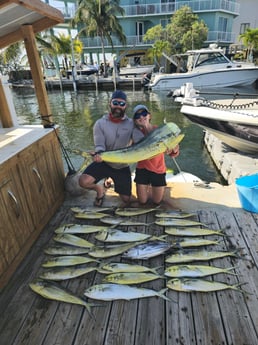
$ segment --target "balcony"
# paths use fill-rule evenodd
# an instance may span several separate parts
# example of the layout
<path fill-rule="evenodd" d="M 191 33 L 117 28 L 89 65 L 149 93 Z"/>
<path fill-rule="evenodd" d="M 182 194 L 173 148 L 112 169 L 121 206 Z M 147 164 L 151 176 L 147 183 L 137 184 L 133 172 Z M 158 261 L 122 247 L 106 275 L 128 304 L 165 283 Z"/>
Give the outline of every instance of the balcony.
<path fill-rule="evenodd" d="M 198 1 L 187 1 L 171 3 L 162 4 L 156 2 L 152 4 L 138 4 L 127 6 L 121 6 L 124 8 L 126 17 L 134 16 L 149 15 L 167 15 L 171 14 L 179 9 L 183 6 L 187 5 L 195 12 L 207 12 L 212 11 L 229 12 L 235 15 L 239 15 L 240 8 L 240 4 L 232 1 L 222 0 L 202 0 Z M 118 16 L 118 18 L 123 18 L 123 16 Z"/>
<path fill-rule="evenodd" d="M 235 34 L 230 32 L 214 31 L 210 31 L 208 34 L 208 39 L 207 37 L 206 43 L 218 43 L 225 45 L 232 44 L 235 40 Z M 126 47 L 128 47 L 132 46 L 150 48 L 154 42 L 155 41 L 146 41 L 148 42 L 143 41 L 143 36 L 127 36 L 127 43 Z M 99 37 L 94 37 L 96 38 L 80 38 L 80 39 L 83 43 L 84 49 L 86 50 L 95 49 L 97 50 L 101 48 L 101 41 Z M 124 48 L 116 37 L 113 37 L 113 43 L 115 48 Z M 107 40 L 105 40 L 105 48 L 109 48 L 110 49 L 112 48 Z"/>
<path fill-rule="evenodd" d="M 201 0 L 199 1 L 187 1 L 171 3 L 159 3 L 155 2 L 152 4 L 138 4 L 125 6 L 121 6 L 125 9 L 125 17 L 147 15 L 169 15 L 173 13 L 183 6 L 187 5 L 195 12 L 199 12 L 218 11 L 227 12 L 231 13 L 235 15 L 239 15 L 240 8 L 240 4 L 232 1 L 224 0 Z M 76 10 L 75 6 L 69 8 L 62 6 L 56 8 L 61 11 L 66 19 L 69 19 L 73 18 Z M 119 18 L 123 18 L 123 16 L 116 16 Z"/>

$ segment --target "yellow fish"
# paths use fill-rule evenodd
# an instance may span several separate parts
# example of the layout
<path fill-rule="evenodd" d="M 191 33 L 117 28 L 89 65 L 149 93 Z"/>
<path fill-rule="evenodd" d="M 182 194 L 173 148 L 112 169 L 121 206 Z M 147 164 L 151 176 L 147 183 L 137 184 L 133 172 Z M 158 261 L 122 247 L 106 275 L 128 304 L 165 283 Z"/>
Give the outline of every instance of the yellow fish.
<path fill-rule="evenodd" d="M 134 284 L 138 284 L 146 282 L 155 280 L 161 278 L 165 278 L 161 276 L 153 273 L 137 272 L 123 272 L 121 273 L 113 273 L 106 276 L 102 281 L 108 283 L 113 283 L 127 285 Z"/>
<path fill-rule="evenodd" d="M 168 288 L 176 291 L 189 292 L 194 292 L 192 291 L 201 292 L 211 292 L 224 290 L 229 289 L 240 291 L 242 290 L 238 287 L 242 284 L 231 285 L 224 283 L 214 281 L 210 281 L 201 279 L 190 279 L 188 278 L 184 279 L 180 279 L 174 278 L 176 279 L 172 279 L 167 282 L 167 286 Z"/>
<path fill-rule="evenodd" d="M 183 140 L 184 136 L 179 128 L 176 124 L 171 122 L 172 123 L 167 123 L 157 128 L 144 138 L 140 141 L 134 145 L 121 149 L 109 151 L 102 152 L 100 155 L 103 161 L 114 163 L 125 163 L 129 164 L 139 162 L 137 161 L 148 159 L 153 157 L 170 149 L 174 148 Z M 73 150 L 73 152 L 79 154 L 87 159 L 90 154 L 79 150 Z"/>
<path fill-rule="evenodd" d="M 89 248 L 93 247 L 94 245 L 88 241 L 79 237 L 75 235 L 67 234 L 57 234 L 53 239 L 54 241 L 71 245 L 80 247 Z"/>

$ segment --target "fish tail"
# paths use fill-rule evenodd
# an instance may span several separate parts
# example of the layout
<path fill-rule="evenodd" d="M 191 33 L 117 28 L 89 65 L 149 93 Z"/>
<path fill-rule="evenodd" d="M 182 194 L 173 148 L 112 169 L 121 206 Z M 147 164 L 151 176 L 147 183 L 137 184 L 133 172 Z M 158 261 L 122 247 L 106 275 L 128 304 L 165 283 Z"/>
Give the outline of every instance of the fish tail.
<path fill-rule="evenodd" d="M 158 272 L 157 271 L 161 268 L 163 268 L 163 266 L 158 266 L 158 267 L 150 269 L 150 271 L 156 274 L 158 274 Z"/>
<path fill-rule="evenodd" d="M 166 237 L 167 239 L 168 235 L 162 235 L 160 236 L 153 236 L 149 239 L 152 240 L 156 240 L 166 242 Z"/>
<path fill-rule="evenodd" d="M 253 293 L 251 293 L 243 289 L 242 290 L 242 286 L 248 284 L 248 282 L 242 282 L 244 283 L 239 283 L 232 286 L 232 289 L 239 291 L 245 295 L 253 295 Z"/>
<path fill-rule="evenodd" d="M 92 312 L 92 307 L 103 307 L 103 305 L 97 304 L 89 303 L 85 301 L 85 304 L 84 305 L 88 312 L 90 316 L 90 317 L 94 319 L 95 322 L 96 320 L 95 316 Z"/>
<path fill-rule="evenodd" d="M 235 275 L 237 276 L 239 274 L 235 273 L 231 272 L 231 271 L 236 269 L 237 268 L 239 267 L 237 266 L 233 266 L 226 269 L 226 270 L 228 274 Z"/>
<path fill-rule="evenodd" d="M 79 149 L 74 149 L 70 150 L 72 153 L 82 156 L 82 157 L 87 158 L 91 155 L 90 152 L 86 152 Z"/>
<path fill-rule="evenodd" d="M 165 300 L 171 302 L 173 302 L 178 303 L 172 299 L 167 297 L 165 294 L 167 292 L 168 288 L 165 288 L 159 291 L 158 292 L 158 296 Z"/>

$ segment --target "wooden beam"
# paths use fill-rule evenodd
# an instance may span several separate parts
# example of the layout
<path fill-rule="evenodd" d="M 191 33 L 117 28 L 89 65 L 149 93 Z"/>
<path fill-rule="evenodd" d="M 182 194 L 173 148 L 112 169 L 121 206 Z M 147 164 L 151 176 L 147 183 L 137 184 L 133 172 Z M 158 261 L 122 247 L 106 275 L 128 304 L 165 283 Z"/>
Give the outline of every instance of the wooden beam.
<path fill-rule="evenodd" d="M 50 18 L 51 18 L 57 23 L 55 24 L 60 23 L 64 21 L 64 20 L 63 16 L 61 12 L 55 8 L 47 4 L 40 0 L 1 0 L 0 9 L 5 7 L 9 5 L 16 4 L 20 6 L 24 7 L 34 12 L 36 12 L 43 16 Z"/>
<path fill-rule="evenodd" d="M 13 122 L 12 118 L 8 104 L 5 94 L 4 89 L 0 78 L 0 105 L 1 103 L 0 112 L 0 117 L 3 128 L 6 128 L 13 127 Z"/>
<path fill-rule="evenodd" d="M 27 24 L 32 25 L 34 34 L 43 31 L 60 23 L 64 22 L 64 18 L 61 12 L 53 7 L 38 0 L 1 0 L 0 5 L 0 49 L 23 39 L 23 35 L 20 28 L 23 25 Z M 10 11 L 15 11 L 18 15 L 21 10 L 21 15 L 24 14 L 24 7 L 27 11 L 28 16 L 24 16 L 21 20 L 17 22 L 11 23 L 10 28 L 8 23 L 3 25 L 5 30 L 1 32 L 1 16 L 4 16 L 8 18 Z"/>
<path fill-rule="evenodd" d="M 23 40 L 23 34 L 20 28 L 19 29 L 6 35 L 1 37 L 0 44 L 0 49 L 12 44 L 13 44 L 21 40 Z M 51 27 L 56 24 L 51 19 L 47 18 L 44 18 L 40 20 L 34 23 L 33 22 L 32 28 L 33 26 L 33 31 L 35 34 L 42 31 L 47 27 Z"/>
<path fill-rule="evenodd" d="M 35 90 L 38 101 L 40 113 L 42 119 L 42 123 L 44 127 L 50 127 L 53 123 L 51 112 L 46 89 L 44 81 L 42 69 L 40 60 L 37 48 L 32 26 L 30 25 L 23 25 L 21 28 L 24 37 L 24 41 L 27 54 L 30 65 L 33 82 L 34 82 Z"/>

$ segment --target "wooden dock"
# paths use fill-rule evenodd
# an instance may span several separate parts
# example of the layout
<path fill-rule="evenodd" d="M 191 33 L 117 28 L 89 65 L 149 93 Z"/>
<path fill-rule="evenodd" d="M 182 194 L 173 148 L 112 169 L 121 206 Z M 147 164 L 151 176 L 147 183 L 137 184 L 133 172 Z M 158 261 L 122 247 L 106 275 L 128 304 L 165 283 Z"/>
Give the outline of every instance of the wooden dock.
<path fill-rule="evenodd" d="M 91 224 L 100 224 L 100 221 L 82 220 L 75 219 L 71 207 L 77 206 L 82 207 L 91 206 L 94 195 L 88 192 L 80 196 L 68 196 L 62 206 L 44 230 L 0 296 L 1 315 L 0 320 L 0 334 L 1 344 L 10 345 L 109 345 L 212 345 L 258 345 L 258 246 L 257 242 L 258 228 L 258 214 L 246 212 L 240 207 L 236 192 L 232 186 L 224 187 L 215 185 L 205 188 L 179 183 L 168 187 L 164 204 L 165 209 L 173 207 L 196 212 L 195 220 L 199 220 L 212 229 L 224 229 L 227 236 L 209 236 L 209 239 L 220 240 L 218 245 L 206 247 L 205 250 L 215 250 L 238 251 L 238 256 L 212 260 L 210 264 L 226 268 L 234 266 L 233 275 L 219 274 L 205 279 L 223 282 L 232 285 L 246 283 L 242 287 L 247 293 L 232 290 L 204 293 L 196 292 L 188 293 L 169 290 L 166 294 L 172 301 L 171 302 L 155 297 L 126 301 L 115 301 L 111 302 L 97 301 L 100 306 L 93 308 L 94 319 L 90 317 L 86 309 L 82 306 L 48 300 L 34 293 L 29 287 L 29 283 L 44 270 L 41 265 L 47 257 L 43 250 L 53 242 L 54 230 L 61 225 L 70 223 Z M 87 287 L 101 282 L 103 274 L 92 272 L 83 276 L 59 283 L 81 297 Z M 154 258 L 138 262 L 151 267 L 159 267 L 158 272 L 163 275 L 166 255 L 161 255 Z M 164 234 L 164 227 L 152 224 L 150 226 L 127 227 L 128 230 L 150 233 L 157 235 Z M 138 285 L 160 291 L 166 286 L 166 279 L 160 279 L 151 282 Z M 103 206 L 109 206 L 111 211 L 113 206 L 119 206 L 119 200 L 109 189 Z M 151 224 L 155 219 L 154 212 L 134 218 Z M 105 260 L 113 262 L 122 260 L 119 255 Z M 93 233 L 86 239 L 95 242 Z M 122 259 L 123 263 L 131 261 Z M 176 240 L 171 236 L 169 240 Z"/>
<path fill-rule="evenodd" d="M 141 90 L 143 86 L 142 83 L 142 76 L 128 76 L 130 77 L 123 76 L 114 78 L 110 77 L 105 78 L 103 77 L 90 76 L 86 78 L 78 78 L 75 82 L 77 90 L 112 90 L 120 88 L 124 90 Z M 57 79 L 47 79 L 45 82 L 46 88 L 49 90 L 60 89 L 60 81 Z M 73 90 L 75 86 L 73 80 L 64 78 L 62 81 L 62 88 L 65 90 Z"/>

